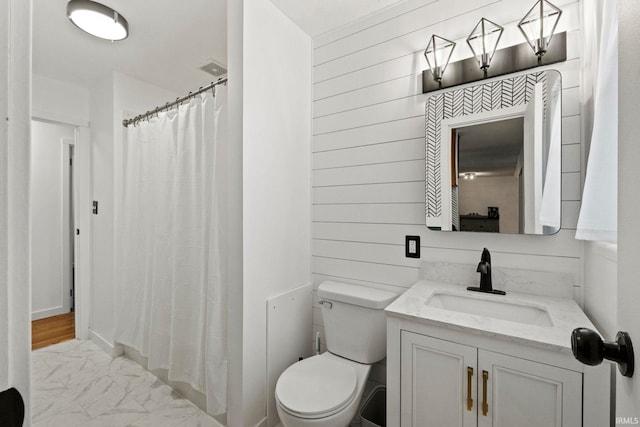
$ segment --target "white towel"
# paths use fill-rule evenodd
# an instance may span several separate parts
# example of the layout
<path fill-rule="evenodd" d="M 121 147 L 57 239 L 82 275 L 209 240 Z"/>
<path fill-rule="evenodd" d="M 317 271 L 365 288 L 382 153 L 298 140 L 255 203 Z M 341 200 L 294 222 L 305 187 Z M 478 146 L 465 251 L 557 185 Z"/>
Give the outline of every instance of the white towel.
<path fill-rule="evenodd" d="M 603 13 L 602 40 L 600 50 L 594 109 L 594 124 L 581 208 L 576 233 L 576 239 L 617 243 L 617 207 L 618 127 L 618 33 L 617 0 L 604 1 Z"/>

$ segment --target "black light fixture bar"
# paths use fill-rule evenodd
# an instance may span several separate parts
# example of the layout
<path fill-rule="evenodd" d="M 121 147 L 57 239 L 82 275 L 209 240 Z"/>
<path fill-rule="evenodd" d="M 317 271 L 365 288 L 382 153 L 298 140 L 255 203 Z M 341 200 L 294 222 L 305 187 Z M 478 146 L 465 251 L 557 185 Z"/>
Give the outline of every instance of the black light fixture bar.
<path fill-rule="evenodd" d="M 423 94 L 451 87 L 483 80 L 489 78 L 521 71 L 537 67 L 566 61 L 566 32 L 554 34 L 552 42 L 545 53 L 540 59 L 532 53 L 531 48 L 527 42 L 502 49 L 496 51 L 487 74 L 478 66 L 478 61 L 475 56 L 449 64 L 444 75 L 441 80 L 440 85 L 433 78 L 432 72 L 428 68 L 422 72 Z"/>

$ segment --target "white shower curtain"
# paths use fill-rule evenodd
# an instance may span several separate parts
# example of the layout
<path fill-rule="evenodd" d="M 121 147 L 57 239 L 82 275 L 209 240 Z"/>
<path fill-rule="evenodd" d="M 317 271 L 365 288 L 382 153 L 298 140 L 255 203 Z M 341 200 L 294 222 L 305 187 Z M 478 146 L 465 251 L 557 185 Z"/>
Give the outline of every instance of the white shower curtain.
<path fill-rule="evenodd" d="M 226 120 L 226 88 L 218 85 L 215 97 L 207 93 L 174 111 L 127 129 L 123 152 L 123 183 L 121 203 L 118 210 L 117 285 L 117 316 L 116 341 L 132 347 L 148 358 L 148 369 L 162 368 L 168 370 L 169 381 L 184 381 L 207 396 L 207 412 L 214 415 L 226 412 L 227 369 L 226 306 L 226 207 L 227 193 L 226 149 L 227 143 Z"/>

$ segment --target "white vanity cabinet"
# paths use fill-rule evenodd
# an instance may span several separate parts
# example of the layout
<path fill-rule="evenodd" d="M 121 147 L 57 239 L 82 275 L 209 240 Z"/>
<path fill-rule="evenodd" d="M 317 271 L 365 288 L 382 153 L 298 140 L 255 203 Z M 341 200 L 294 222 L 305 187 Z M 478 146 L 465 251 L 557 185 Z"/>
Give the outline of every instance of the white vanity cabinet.
<path fill-rule="evenodd" d="M 472 427 L 508 426 L 529 427 L 580 427 L 582 423 L 582 373 L 552 366 L 407 331 L 401 331 L 400 387 L 401 403 L 401 427 L 429 426 Z"/>
<path fill-rule="evenodd" d="M 400 391 L 401 401 L 401 427 L 420 426 L 472 427 L 477 425 L 477 383 L 475 379 L 477 370 L 477 350 L 472 347 L 409 332 L 402 330 L 401 339 Z M 468 405 L 469 399 L 473 399 Z"/>
<path fill-rule="evenodd" d="M 387 427 L 602 427 L 610 425 L 611 382 L 609 364 L 592 367 L 581 364 L 573 356 L 571 350 L 571 331 L 577 327 L 595 328 L 573 300 L 532 295 L 508 291 L 506 296 L 478 295 L 467 291 L 465 287 L 424 280 L 416 283 L 385 309 L 387 319 Z"/>

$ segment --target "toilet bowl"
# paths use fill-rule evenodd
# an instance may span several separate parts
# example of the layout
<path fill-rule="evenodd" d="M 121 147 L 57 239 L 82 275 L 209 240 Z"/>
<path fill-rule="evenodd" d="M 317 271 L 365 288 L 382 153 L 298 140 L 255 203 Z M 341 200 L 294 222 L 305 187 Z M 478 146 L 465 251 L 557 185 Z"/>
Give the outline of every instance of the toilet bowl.
<path fill-rule="evenodd" d="M 386 319 L 383 309 L 396 298 L 397 294 L 387 291 L 349 284 L 327 281 L 319 285 L 317 293 L 322 310 L 322 316 L 326 334 L 327 352 L 300 361 L 292 365 L 281 374 L 276 385 L 275 393 L 277 412 L 284 427 L 347 427 L 357 412 L 372 364 L 382 360 L 386 355 Z"/>
<path fill-rule="evenodd" d="M 370 365 L 355 362 L 333 355 L 329 351 L 299 362 L 289 367 L 280 377 L 277 384 L 275 394 L 278 414 L 284 427 L 304 427 L 311 426 L 334 427 L 344 427 L 348 425 L 356 414 L 370 370 Z"/>

